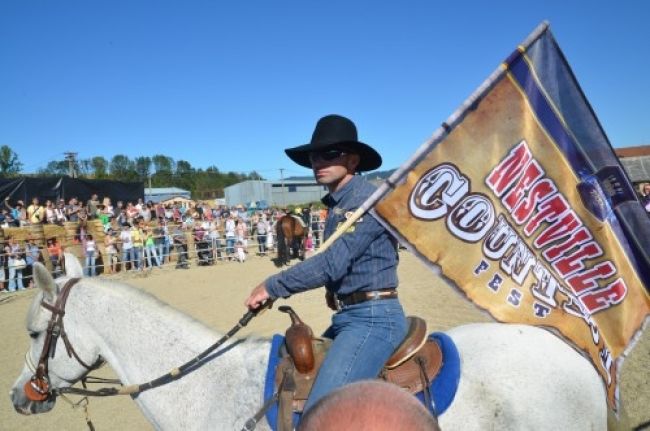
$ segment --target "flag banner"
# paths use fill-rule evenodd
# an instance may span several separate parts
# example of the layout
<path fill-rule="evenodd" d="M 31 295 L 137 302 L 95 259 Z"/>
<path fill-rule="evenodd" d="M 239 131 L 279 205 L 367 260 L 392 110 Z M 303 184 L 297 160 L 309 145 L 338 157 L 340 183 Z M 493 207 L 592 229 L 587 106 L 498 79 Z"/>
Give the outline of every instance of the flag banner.
<path fill-rule="evenodd" d="M 535 31 L 417 153 L 388 180 L 380 201 L 372 208 L 375 215 L 416 255 L 442 272 L 464 295 L 499 321 L 541 326 L 560 335 L 589 359 L 604 381 L 611 409 L 618 411 L 618 373 L 625 355 L 639 335 L 650 313 L 650 297 L 645 287 L 650 276 L 650 223 L 609 143 L 546 23 Z"/>

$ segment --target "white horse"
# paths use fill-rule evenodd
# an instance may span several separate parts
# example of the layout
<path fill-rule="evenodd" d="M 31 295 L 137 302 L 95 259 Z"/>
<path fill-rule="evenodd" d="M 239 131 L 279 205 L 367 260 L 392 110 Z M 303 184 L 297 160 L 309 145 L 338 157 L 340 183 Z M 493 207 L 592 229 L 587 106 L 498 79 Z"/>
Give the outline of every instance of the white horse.
<path fill-rule="evenodd" d="M 557 337 L 544 330 L 529 326 L 498 324 L 475 324 L 455 328 L 448 333 L 457 345 L 462 363 L 460 383 L 453 404 L 439 418 L 440 428 L 449 430 L 498 429 L 523 430 L 600 430 L 608 427 L 605 393 L 598 375 L 588 361 Z M 124 384 L 143 383 L 168 372 L 212 345 L 221 336 L 198 322 L 147 294 L 127 285 L 97 278 L 82 279 L 69 293 L 64 320 L 70 344 L 85 363 L 92 364 L 101 357 L 109 363 Z M 163 386 L 133 396 L 146 418 L 158 429 L 204 430 L 209 429 L 238 430 L 261 407 L 265 373 L 271 340 L 261 339 L 232 340 L 207 363 L 181 378 Z M 33 374 L 34 364 L 38 363 L 51 313 L 40 301 L 53 305 L 66 278 L 54 280 L 41 264 L 34 266 L 35 283 L 41 289 L 28 311 L 27 328 L 32 338 L 25 365 L 10 394 L 16 411 L 24 414 L 43 413 L 53 408 L 55 399 L 38 402 L 28 400 L 23 388 Z M 63 342 L 58 341 L 54 357 L 48 360 L 50 387 L 57 388 L 69 386 L 77 382 L 86 371 L 73 356 L 69 358 Z M 77 260 L 67 258 L 67 277 L 82 277 L 82 269 Z M 258 424 L 258 429 L 269 429 L 268 423 Z"/>

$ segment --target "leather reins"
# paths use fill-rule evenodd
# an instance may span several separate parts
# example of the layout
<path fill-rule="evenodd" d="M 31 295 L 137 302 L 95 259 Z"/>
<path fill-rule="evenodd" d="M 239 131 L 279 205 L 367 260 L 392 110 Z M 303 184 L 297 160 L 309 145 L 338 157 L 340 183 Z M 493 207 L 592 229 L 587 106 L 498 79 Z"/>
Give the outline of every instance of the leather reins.
<path fill-rule="evenodd" d="M 75 358 L 78 362 L 88 370 L 82 378 L 82 383 L 89 372 L 100 367 L 105 362 L 101 357 L 92 365 L 88 365 L 81 359 L 72 346 L 65 331 L 63 320 L 65 313 L 65 307 L 70 290 L 81 279 L 72 277 L 63 287 L 53 306 L 43 300 L 40 305 L 52 312 L 42 351 L 33 376 L 24 386 L 25 395 L 32 401 L 44 401 L 50 397 L 66 393 L 87 396 L 98 396 L 131 395 L 161 386 L 181 377 L 190 370 L 202 365 L 201 361 L 247 325 L 253 318 L 272 307 L 274 301 L 268 300 L 255 310 L 250 310 L 239 320 L 237 324 L 216 342 L 205 350 L 184 364 L 159 377 L 145 383 L 116 387 L 105 387 L 94 390 L 83 388 L 67 387 L 50 389 L 48 374 L 48 357 L 54 357 L 57 342 L 59 337 L 63 339 L 68 355 Z M 28 366 L 32 369 L 31 362 L 27 361 Z M 110 380 L 100 379 L 104 382 L 111 382 Z"/>

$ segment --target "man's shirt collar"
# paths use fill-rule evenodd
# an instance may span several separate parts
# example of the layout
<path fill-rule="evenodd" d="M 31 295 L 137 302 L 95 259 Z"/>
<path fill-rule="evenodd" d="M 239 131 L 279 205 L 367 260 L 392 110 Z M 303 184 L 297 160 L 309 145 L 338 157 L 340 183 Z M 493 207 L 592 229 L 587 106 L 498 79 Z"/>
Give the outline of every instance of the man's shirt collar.
<path fill-rule="evenodd" d="M 334 192 L 332 192 L 323 197 L 321 201 L 326 205 L 331 207 L 337 204 L 354 188 L 356 183 L 362 179 L 359 175 L 354 175 L 342 188 Z"/>

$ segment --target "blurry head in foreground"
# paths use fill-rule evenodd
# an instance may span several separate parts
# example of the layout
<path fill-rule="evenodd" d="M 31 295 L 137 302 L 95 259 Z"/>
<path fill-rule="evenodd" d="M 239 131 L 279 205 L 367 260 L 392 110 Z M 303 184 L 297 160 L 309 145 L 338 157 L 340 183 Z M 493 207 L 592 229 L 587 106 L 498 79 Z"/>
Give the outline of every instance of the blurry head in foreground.
<path fill-rule="evenodd" d="M 365 431 L 399 430 L 420 431 L 439 430 L 436 420 L 415 397 L 395 385 L 378 380 L 369 380 L 350 384 L 333 391 L 318 402 L 304 415 L 298 427 L 298 431 L 342 431 L 346 430 Z"/>

